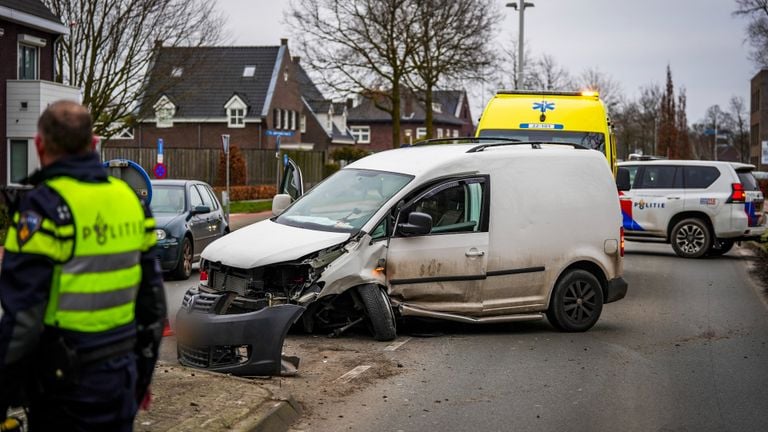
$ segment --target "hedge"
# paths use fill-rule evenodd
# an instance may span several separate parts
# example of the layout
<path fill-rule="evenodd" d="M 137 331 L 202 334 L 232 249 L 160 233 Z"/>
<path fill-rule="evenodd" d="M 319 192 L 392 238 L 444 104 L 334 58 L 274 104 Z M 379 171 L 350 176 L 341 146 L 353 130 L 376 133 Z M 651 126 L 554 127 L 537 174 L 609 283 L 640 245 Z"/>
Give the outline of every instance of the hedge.
<path fill-rule="evenodd" d="M 264 199 L 271 199 L 276 193 L 276 187 L 273 185 L 256 185 L 254 186 L 230 186 L 230 201 L 238 201 Z M 217 196 L 221 197 L 221 193 L 227 189 L 224 187 L 214 187 Z"/>

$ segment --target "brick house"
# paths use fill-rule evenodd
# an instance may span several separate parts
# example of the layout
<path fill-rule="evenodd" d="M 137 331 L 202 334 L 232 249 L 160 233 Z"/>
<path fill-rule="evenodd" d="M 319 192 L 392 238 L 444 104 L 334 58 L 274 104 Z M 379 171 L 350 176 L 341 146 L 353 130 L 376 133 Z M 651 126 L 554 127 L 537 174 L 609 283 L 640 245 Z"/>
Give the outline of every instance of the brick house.
<path fill-rule="evenodd" d="M 762 171 L 768 170 L 768 163 L 763 163 L 763 142 L 768 141 L 768 98 L 765 96 L 768 95 L 768 69 L 761 69 L 751 80 L 750 105 L 750 153 L 749 162 Z M 768 143 L 764 145 L 768 147 Z"/>
<path fill-rule="evenodd" d="M 348 111 L 347 121 L 352 134 L 356 140 L 357 146 L 373 151 L 386 150 L 392 148 L 391 136 L 392 132 L 392 123 L 390 114 L 376 107 L 374 101 L 369 98 L 361 98 L 361 102 Z M 433 122 L 436 138 L 449 137 L 470 136 L 475 132 L 466 92 L 462 90 L 441 90 L 433 92 Z M 423 103 L 409 91 L 403 94 L 401 105 L 401 136 L 400 143 L 409 144 L 426 137 L 425 112 Z"/>
<path fill-rule="evenodd" d="M 14 184 L 39 167 L 39 163 L 34 145 L 38 117 L 49 104 L 57 100 L 66 99 L 77 101 L 81 99 L 79 89 L 53 81 L 57 73 L 55 69 L 55 55 L 59 39 L 70 30 L 39 0 L 0 0 L 0 136 L 4 145 L 0 151 L 0 184 Z"/>
<path fill-rule="evenodd" d="M 104 147 L 155 148 L 158 138 L 163 138 L 165 148 L 221 148 L 221 134 L 230 134 L 230 145 L 246 149 L 275 149 L 276 138 L 267 134 L 267 130 L 294 132 L 292 137 L 281 137 L 280 145 L 284 148 L 299 148 L 303 142 L 301 120 L 306 114 L 306 105 L 302 99 L 300 84 L 297 77 L 301 69 L 291 59 L 287 39 L 282 39 L 280 46 L 232 47 L 157 47 L 153 62 L 147 77 L 144 95 L 139 105 L 135 129 L 107 141 Z"/>

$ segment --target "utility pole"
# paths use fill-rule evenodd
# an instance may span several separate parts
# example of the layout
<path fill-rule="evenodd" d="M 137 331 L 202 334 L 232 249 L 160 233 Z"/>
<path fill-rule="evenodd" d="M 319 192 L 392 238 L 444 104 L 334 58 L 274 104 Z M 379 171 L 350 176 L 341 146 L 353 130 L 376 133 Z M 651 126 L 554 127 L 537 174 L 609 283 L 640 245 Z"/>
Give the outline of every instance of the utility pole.
<path fill-rule="evenodd" d="M 523 75 L 524 61 L 524 22 L 525 8 L 534 7 L 533 3 L 522 0 L 518 0 L 518 3 L 507 3 L 505 7 L 510 7 L 519 11 L 519 27 L 518 50 L 517 86 L 518 90 L 523 88 L 523 81 L 524 73 Z"/>

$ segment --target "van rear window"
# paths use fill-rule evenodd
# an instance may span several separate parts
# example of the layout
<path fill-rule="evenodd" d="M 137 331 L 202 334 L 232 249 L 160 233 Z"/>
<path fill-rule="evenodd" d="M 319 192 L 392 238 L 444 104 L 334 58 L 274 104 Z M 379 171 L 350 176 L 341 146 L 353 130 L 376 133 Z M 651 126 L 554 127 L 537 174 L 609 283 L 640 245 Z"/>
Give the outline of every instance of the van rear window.
<path fill-rule="evenodd" d="M 582 132 L 551 130 L 525 130 L 503 129 L 488 129 L 481 130 L 479 136 L 484 137 L 510 138 L 524 142 L 537 141 L 577 144 L 584 147 L 602 152 L 605 152 L 605 135 L 601 133 L 591 132 Z"/>

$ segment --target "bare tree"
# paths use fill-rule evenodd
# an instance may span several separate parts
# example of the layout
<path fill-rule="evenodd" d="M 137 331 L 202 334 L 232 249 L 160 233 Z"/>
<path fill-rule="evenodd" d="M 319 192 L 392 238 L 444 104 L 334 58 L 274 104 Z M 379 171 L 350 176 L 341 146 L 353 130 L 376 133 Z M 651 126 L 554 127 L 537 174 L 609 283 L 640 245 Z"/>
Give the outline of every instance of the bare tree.
<path fill-rule="evenodd" d="M 418 14 L 414 25 L 415 49 L 410 52 L 410 60 L 413 72 L 405 76 L 408 83 L 424 103 L 427 138 L 434 137 L 433 115 L 433 91 L 442 80 L 468 78 L 477 80 L 484 79 L 484 70 L 494 63 L 494 55 L 488 42 L 494 38 L 497 24 L 501 15 L 495 12 L 493 0 L 413 0 Z"/>
<path fill-rule="evenodd" d="M 687 97 L 685 88 L 681 87 L 678 92 L 678 100 L 675 115 L 675 121 L 676 137 L 677 141 L 675 146 L 676 148 L 675 156 L 681 159 L 690 159 L 692 154 L 690 143 L 689 130 L 687 118 Z"/>
<path fill-rule="evenodd" d="M 537 79 L 533 68 L 530 66 L 524 69 L 522 84 L 518 80 L 519 76 L 518 71 L 518 45 L 517 40 L 513 38 L 508 45 L 502 45 L 501 50 L 501 66 L 497 69 L 496 79 L 498 87 L 512 89 L 528 90 L 537 88 Z M 535 64 L 537 60 L 532 57 L 531 50 L 526 42 L 524 52 L 524 64 L 527 65 Z"/>
<path fill-rule="evenodd" d="M 734 144 L 741 154 L 741 161 L 747 163 L 750 161 L 749 127 L 748 120 L 748 114 L 744 99 L 739 96 L 732 96 L 729 102 L 729 113 L 733 120 L 733 138 Z"/>
<path fill-rule="evenodd" d="M 419 15 L 413 0 L 292 0 L 286 19 L 300 45 L 300 49 L 308 67 L 319 75 L 321 84 L 340 94 L 360 94 L 371 99 L 378 108 L 390 114 L 392 121 L 392 145 L 396 146 L 400 140 L 401 100 L 406 77 L 413 69 L 413 64 L 410 60 L 413 52 L 417 48 L 414 27 Z"/>
<path fill-rule="evenodd" d="M 107 139 L 115 132 L 113 128 L 114 123 L 128 120 L 143 92 L 143 78 L 152 60 L 155 46 L 194 46 L 214 44 L 222 40 L 223 16 L 216 11 L 215 3 L 202 0 L 42 0 L 52 11 L 70 25 L 71 34 L 62 38 L 61 47 L 57 52 L 56 63 L 59 79 L 81 88 L 84 105 L 88 106 L 95 121 L 94 132 Z"/>
<path fill-rule="evenodd" d="M 768 0 L 736 0 L 737 8 L 734 12 L 734 16 L 746 17 L 749 21 L 746 32 L 748 41 L 752 48 L 751 59 L 757 67 L 768 67 Z"/>
<path fill-rule="evenodd" d="M 531 76 L 533 88 L 550 91 L 557 91 L 574 90 L 575 86 L 569 72 L 556 61 L 554 57 L 548 54 L 542 54 L 539 58 L 535 60 L 531 68 L 532 76 Z"/>
<path fill-rule="evenodd" d="M 595 68 L 591 68 L 584 71 L 577 79 L 577 85 L 586 90 L 598 91 L 609 112 L 615 110 L 623 100 L 623 96 L 620 84 L 608 75 Z"/>
<path fill-rule="evenodd" d="M 659 117 L 662 95 L 661 87 L 656 83 L 640 87 L 640 96 L 638 100 L 640 129 L 641 130 L 642 148 L 647 154 L 657 154 L 658 150 L 658 135 Z"/>

